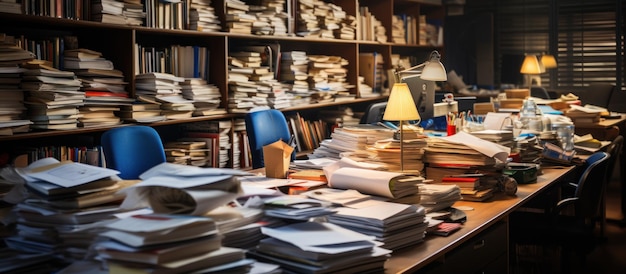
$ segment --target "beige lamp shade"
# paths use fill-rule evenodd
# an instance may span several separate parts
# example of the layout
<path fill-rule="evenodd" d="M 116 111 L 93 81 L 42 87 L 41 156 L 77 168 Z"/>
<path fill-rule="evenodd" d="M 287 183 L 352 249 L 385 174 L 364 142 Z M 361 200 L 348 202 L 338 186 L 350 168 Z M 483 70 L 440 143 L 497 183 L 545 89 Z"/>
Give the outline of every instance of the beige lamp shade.
<path fill-rule="evenodd" d="M 542 55 L 541 60 L 541 62 L 546 70 L 547 69 L 555 68 L 557 67 L 557 63 L 555 57 L 552 55 Z"/>
<path fill-rule="evenodd" d="M 540 74 L 541 72 L 541 68 L 538 60 L 536 56 L 534 55 L 526 55 L 526 56 L 522 64 L 522 66 L 520 70 L 520 73 L 525 74 Z"/>
<path fill-rule="evenodd" d="M 409 88 L 406 83 L 395 83 L 392 88 L 390 94 L 384 114 L 383 119 L 390 121 L 398 121 L 419 120 L 420 117 L 415 104 Z"/>
<path fill-rule="evenodd" d="M 440 61 L 436 60 L 432 61 L 432 60 L 426 63 L 424 67 L 420 76 L 421 79 L 431 81 L 447 81 L 447 74 L 445 69 L 443 65 Z"/>

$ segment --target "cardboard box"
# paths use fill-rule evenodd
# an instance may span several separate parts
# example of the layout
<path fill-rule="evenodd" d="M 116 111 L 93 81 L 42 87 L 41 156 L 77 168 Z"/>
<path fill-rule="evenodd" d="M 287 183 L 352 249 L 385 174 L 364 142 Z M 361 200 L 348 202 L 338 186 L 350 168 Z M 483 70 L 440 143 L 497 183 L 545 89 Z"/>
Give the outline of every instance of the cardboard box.
<path fill-rule="evenodd" d="M 294 148 L 288 144 L 281 140 L 272 143 L 267 145 L 263 147 L 263 154 L 265 167 L 265 171 L 266 177 L 273 178 L 287 178 L 287 172 L 288 172 L 291 159 L 291 155 Z"/>

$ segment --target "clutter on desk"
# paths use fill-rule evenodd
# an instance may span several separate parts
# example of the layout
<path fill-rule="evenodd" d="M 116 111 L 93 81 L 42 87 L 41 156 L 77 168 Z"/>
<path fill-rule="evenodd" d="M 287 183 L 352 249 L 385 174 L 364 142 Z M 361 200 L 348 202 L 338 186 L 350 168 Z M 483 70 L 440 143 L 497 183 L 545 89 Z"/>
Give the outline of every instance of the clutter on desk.
<path fill-rule="evenodd" d="M 366 206 L 356 208 L 346 207 L 337 208 L 337 213 L 328 216 L 329 222 L 366 235 L 374 236 L 376 240 L 383 243 L 382 247 L 387 249 L 394 250 L 408 246 L 414 245 L 422 242 L 424 238 L 424 232 L 428 225 L 425 219 L 425 208 L 417 204 L 403 204 L 391 202 L 379 201 L 369 201 Z"/>

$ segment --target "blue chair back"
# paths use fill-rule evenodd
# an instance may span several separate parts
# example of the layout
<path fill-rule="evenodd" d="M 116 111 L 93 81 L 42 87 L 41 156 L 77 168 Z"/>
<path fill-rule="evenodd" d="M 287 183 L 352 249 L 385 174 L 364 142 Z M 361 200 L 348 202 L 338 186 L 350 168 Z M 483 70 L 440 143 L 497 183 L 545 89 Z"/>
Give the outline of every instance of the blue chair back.
<path fill-rule="evenodd" d="M 288 142 L 291 136 L 291 135 L 287 121 L 283 113 L 275 109 L 267 109 L 269 110 L 264 110 L 247 113 L 245 117 L 245 121 L 246 129 L 249 140 L 250 147 L 252 158 L 252 168 L 260 168 L 264 167 L 263 150 L 263 146 L 273 143 L 279 140 L 283 140 L 284 142 Z M 295 158 L 295 149 L 291 156 L 293 161 Z"/>
<path fill-rule="evenodd" d="M 126 126 L 109 130 L 103 133 L 101 137 L 101 143 L 103 150 L 107 167 L 113 169 L 120 171 L 119 177 L 123 179 L 138 179 L 140 174 L 153 167 L 166 161 L 166 158 L 162 141 L 158 133 L 154 128 L 146 126 Z"/>
<path fill-rule="evenodd" d="M 575 196 L 578 198 L 576 211 L 581 217 L 590 219 L 597 216 L 605 185 L 606 176 L 610 155 L 605 152 L 596 152 L 586 159 L 585 169 L 581 175 L 577 185 Z"/>

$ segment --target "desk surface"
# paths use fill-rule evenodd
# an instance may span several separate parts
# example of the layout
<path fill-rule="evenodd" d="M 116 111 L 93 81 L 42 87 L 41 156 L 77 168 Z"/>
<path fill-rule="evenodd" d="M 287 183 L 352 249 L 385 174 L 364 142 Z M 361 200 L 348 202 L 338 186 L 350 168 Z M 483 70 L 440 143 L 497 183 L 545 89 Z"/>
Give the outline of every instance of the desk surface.
<path fill-rule="evenodd" d="M 519 185 L 516 196 L 507 196 L 503 194 L 499 194 L 487 203 L 460 201 L 454 204 L 457 206 L 469 206 L 475 209 L 467 212 L 466 210 L 467 220 L 461 229 L 450 235 L 448 237 L 428 236 L 423 243 L 410 247 L 399 250 L 393 252 L 391 258 L 385 263 L 386 273 L 403 273 L 415 271 L 442 257 L 446 253 L 450 251 L 497 222 L 504 219 L 512 212 L 523 205 L 527 201 L 540 193 L 564 175 L 573 169 L 573 167 L 566 167 L 562 168 L 556 168 L 544 169 L 542 175 L 538 177 L 537 183 L 531 184 Z"/>

